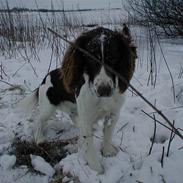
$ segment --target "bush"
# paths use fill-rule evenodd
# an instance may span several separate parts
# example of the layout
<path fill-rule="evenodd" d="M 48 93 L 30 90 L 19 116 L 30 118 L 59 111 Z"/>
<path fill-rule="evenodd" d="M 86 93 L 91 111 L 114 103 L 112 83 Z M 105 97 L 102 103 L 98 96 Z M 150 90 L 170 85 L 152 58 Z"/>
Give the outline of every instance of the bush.
<path fill-rule="evenodd" d="M 175 37 L 176 36 L 183 36 L 183 1 L 181 0 L 128 0 L 128 11 L 131 17 L 132 15 L 133 19 L 137 22 L 146 25 L 156 25 L 160 27 L 166 35 Z"/>

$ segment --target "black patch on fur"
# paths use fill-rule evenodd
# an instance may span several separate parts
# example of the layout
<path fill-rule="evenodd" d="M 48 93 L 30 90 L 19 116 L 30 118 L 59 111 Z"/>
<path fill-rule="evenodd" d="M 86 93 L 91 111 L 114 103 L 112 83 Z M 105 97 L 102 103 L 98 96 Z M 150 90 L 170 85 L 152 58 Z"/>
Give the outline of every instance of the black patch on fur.
<path fill-rule="evenodd" d="M 54 87 L 50 87 L 47 91 L 47 93 L 46 93 L 49 100 L 51 104 L 55 105 L 59 105 L 60 103 L 65 101 L 69 101 L 73 103 L 75 103 L 76 102 L 75 97 L 73 94 L 67 92 L 64 87 L 60 74 L 60 69 L 56 69 L 52 71 L 43 79 L 42 85 L 43 83 L 44 85 L 46 81 L 46 77 L 49 75 L 51 78 L 51 82 L 53 86 Z"/>

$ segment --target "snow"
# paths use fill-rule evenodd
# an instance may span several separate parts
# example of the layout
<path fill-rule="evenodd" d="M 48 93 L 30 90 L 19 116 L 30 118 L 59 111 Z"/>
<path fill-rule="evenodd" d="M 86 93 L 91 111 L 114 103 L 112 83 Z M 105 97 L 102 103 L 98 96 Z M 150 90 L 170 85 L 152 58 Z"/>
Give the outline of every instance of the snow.
<path fill-rule="evenodd" d="M 9 155 L 5 154 L 1 156 L 0 159 L 0 167 L 1 165 L 2 169 L 7 170 L 11 169 L 15 164 L 16 163 L 16 159 L 15 155 Z"/>
<path fill-rule="evenodd" d="M 61 8 L 62 10 L 63 4 L 65 9 L 72 9 L 70 10 L 77 9 L 85 9 L 104 8 L 119 8 L 119 4 L 120 6 L 122 2 L 121 0 L 84 0 L 51 0 L 53 1 L 47 0 L 38 0 L 36 1 L 37 3 L 39 8 L 46 8 L 51 9 L 51 1 L 53 5 L 54 9 Z M 31 8 L 35 8 L 37 7 L 35 2 L 34 0 L 28 0 L 30 1 L 24 0 L 8 0 L 10 7 L 20 7 Z"/>
<path fill-rule="evenodd" d="M 6 171 L 8 170 L 2 170 L 0 171 L 1 183 L 26 183 L 24 182 L 29 183 L 47 183 L 48 181 L 48 176 L 43 176 L 45 177 L 38 175 L 36 176 L 32 175 L 29 173 L 28 172 L 27 168 L 23 168 L 25 167 L 19 169 L 13 170 L 15 169 L 10 170 Z"/>
<path fill-rule="evenodd" d="M 36 174 L 30 171 L 27 166 L 14 167 L 16 159 L 15 155 L 8 154 L 8 150 L 11 146 L 13 140 L 16 136 L 29 141 L 33 140 L 34 123 L 37 119 L 37 108 L 27 119 L 23 118 L 21 114 L 16 111 L 16 104 L 23 96 L 37 88 L 46 74 L 49 66 L 51 54 L 51 50 L 46 48 L 39 51 L 40 62 L 33 59 L 31 61 L 35 69 L 38 76 L 35 75 L 30 64 L 26 62 L 20 55 L 16 58 L 0 57 L 4 70 L 7 75 L 3 75 L 3 81 L 13 84 L 19 85 L 22 87 L 13 88 L 5 83 L 0 82 L 0 177 L 1 183 L 8 183 L 12 182 L 19 183 L 40 183 L 38 182 L 48 183 L 54 176 L 55 171 L 63 169 L 64 174 L 79 178 L 81 183 L 132 183 L 136 182 L 151 183 L 183 183 L 183 141 L 176 135 L 171 143 L 169 157 L 166 156 L 170 135 L 170 131 L 157 123 L 157 130 L 154 143 L 151 154 L 148 154 L 151 145 L 151 141 L 154 131 L 154 121 L 142 112 L 143 110 L 152 116 L 155 115 L 156 119 L 166 125 L 166 122 L 138 96 L 131 93 L 131 91 L 127 91 L 127 97 L 125 105 L 121 110 L 120 116 L 112 139 L 120 151 L 115 157 L 105 158 L 100 153 L 100 158 L 104 165 L 106 172 L 102 175 L 98 175 L 95 171 L 91 170 L 77 151 L 77 145 L 69 144 L 69 154 L 59 162 L 57 166 L 52 167 L 41 156 L 31 155 L 32 163 L 33 167 L 44 174 Z M 170 121 L 175 121 L 175 127 L 183 129 L 183 125 L 182 121 L 183 117 L 183 90 L 182 77 L 180 77 L 181 66 L 183 65 L 183 39 L 165 39 L 161 41 L 161 45 L 164 55 L 169 66 L 173 77 L 176 94 L 178 96 L 175 102 L 173 98 L 172 85 L 169 74 L 158 44 L 156 42 L 157 77 L 156 86 L 147 85 L 149 74 L 149 52 L 146 29 L 139 27 L 131 26 L 131 31 L 134 35 L 137 46 L 138 54 L 135 73 L 133 78 L 131 84 L 137 88 L 148 100 L 154 104 L 167 116 Z M 73 126 L 67 115 L 57 111 L 56 116 L 50 119 L 47 131 L 47 140 L 66 140 L 78 137 L 78 129 Z M 101 138 L 102 122 L 97 129 L 95 142 L 98 152 L 101 146 Z M 165 154 L 162 167 L 161 161 L 163 146 L 165 150 Z M 55 69 L 57 63 L 56 59 L 52 61 L 51 69 Z M 92 16 L 99 20 L 98 13 Z M 69 176 L 62 181 L 69 182 Z M 58 131 L 64 131 L 60 135 Z M 112 24 L 107 26 L 112 28 Z M 22 67 L 18 72 L 15 71 Z"/>
<path fill-rule="evenodd" d="M 63 183 L 68 182 L 69 182 L 70 179 L 68 177 L 64 177 L 62 180 Z"/>
<path fill-rule="evenodd" d="M 48 177 L 52 177 L 54 175 L 55 171 L 51 165 L 45 161 L 42 157 L 34 155 L 30 155 L 31 159 L 31 162 L 35 170 L 39 171 L 44 174 L 50 176 Z"/>

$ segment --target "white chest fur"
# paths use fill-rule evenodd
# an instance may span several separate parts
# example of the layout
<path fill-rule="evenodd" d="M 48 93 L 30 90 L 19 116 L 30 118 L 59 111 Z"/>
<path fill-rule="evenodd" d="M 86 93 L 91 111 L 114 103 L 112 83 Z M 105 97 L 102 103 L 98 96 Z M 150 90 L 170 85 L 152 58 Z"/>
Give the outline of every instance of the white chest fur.
<path fill-rule="evenodd" d="M 90 121 L 94 121 L 110 113 L 118 113 L 125 100 L 125 94 L 120 94 L 118 90 L 116 89 L 111 97 L 97 97 L 93 92 L 91 89 L 91 88 L 88 83 L 85 83 L 82 87 L 80 91 L 80 93 L 77 99 L 76 98 L 78 112 L 81 118 L 83 118 L 83 120 L 88 120 L 89 117 L 90 119 Z"/>

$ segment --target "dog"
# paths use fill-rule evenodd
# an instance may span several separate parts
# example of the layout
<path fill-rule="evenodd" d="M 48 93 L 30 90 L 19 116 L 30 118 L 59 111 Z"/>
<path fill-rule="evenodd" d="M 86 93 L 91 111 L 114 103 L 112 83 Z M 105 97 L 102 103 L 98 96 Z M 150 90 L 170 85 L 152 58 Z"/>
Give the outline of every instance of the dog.
<path fill-rule="evenodd" d="M 56 69 L 47 74 L 39 88 L 34 91 L 27 101 L 29 100 L 29 104 L 32 105 L 38 103 L 40 112 L 40 118 L 37 122 L 36 126 L 35 139 L 38 144 L 44 141 L 43 130 L 47 123 L 47 121 L 57 108 L 69 114 L 72 120 L 80 129 L 80 138 L 82 141 L 82 149 L 84 153 L 84 157 L 90 168 L 100 173 L 104 173 L 104 168 L 96 152 L 93 142 L 93 125 L 100 119 L 104 119 L 103 142 L 101 151 L 103 156 L 113 156 L 117 154 L 118 150 L 112 143 L 112 136 L 116 123 L 118 119 L 120 110 L 125 100 L 125 93 L 127 89 L 134 72 L 136 55 L 136 48 L 132 43 L 130 31 L 125 24 L 122 31 L 113 31 L 107 28 L 99 27 L 83 33 L 68 47 L 64 56 L 61 68 Z M 124 78 L 126 82 L 123 81 L 105 67 L 107 65 Z M 83 49 L 100 61 L 98 63 L 89 56 L 80 50 Z"/>

